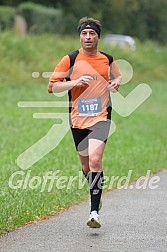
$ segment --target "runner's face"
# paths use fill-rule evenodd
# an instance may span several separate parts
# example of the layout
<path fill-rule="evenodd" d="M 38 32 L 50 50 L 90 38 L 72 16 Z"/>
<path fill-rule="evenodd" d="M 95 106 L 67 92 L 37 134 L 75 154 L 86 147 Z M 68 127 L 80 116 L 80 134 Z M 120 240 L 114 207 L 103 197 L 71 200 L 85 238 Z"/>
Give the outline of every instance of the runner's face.
<path fill-rule="evenodd" d="M 81 32 L 80 37 L 80 41 L 83 49 L 88 50 L 92 50 L 97 48 L 98 42 L 98 35 L 94 30 L 90 29 L 85 29 Z"/>

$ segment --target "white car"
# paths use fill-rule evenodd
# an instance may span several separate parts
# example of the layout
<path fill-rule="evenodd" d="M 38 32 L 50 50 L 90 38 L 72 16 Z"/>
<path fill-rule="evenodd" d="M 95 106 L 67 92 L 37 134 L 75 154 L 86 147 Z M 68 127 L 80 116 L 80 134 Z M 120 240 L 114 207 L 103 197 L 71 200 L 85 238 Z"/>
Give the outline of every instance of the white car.
<path fill-rule="evenodd" d="M 110 44 L 114 46 L 119 46 L 123 48 L 130 48 L 133 52 L 136 48 L 135 41 L 131 36 L 125 35 L 113 34 L 109 34 L 104 37 L 104 43 L 106 44 Z"/>

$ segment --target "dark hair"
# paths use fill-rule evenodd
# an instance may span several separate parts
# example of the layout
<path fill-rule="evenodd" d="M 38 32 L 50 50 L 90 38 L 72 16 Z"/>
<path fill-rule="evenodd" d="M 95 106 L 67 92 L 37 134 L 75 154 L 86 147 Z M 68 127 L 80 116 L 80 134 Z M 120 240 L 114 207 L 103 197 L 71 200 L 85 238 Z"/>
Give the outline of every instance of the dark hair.
<path fill-rule="evenodd" d="M 87 24 L 92 24 L 96 26 L 98 26 L 96 27 L 100 30 L 98 31 L 101 32 L 101 25 L 100 21 L 97 20 L 93 18 L 89 17 L 84 17 L 80 19 L 79 22 L 77 29 L 79 33 L 80 32 L 81 26 Z"/>

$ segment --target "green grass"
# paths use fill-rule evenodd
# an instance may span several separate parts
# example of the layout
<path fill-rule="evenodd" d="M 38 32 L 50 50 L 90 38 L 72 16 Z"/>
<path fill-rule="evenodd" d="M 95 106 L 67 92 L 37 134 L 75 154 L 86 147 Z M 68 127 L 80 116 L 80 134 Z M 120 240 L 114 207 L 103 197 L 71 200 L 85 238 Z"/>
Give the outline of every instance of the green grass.
<path fill-rule="evenodd" d="M 17 157 L 25 150 L 45 135 L 54 123 L 53 119 L 44 120 L 40 119 L 32 119 L 33 112 L 55 112 L 55 108 L 20 108 L 16 106 L 19 101 L 52 101 L 64 99 L 47 93 L 47 84 L 48 80 L 41 77 L 37 79 L 32 79 L 31 74 L 34 70 L 41 73 L 45 71 L 53 71 L 54 67 L 62 56 L 72 50 L 79 46 L 78 39 L 73 40 L 69 38 L 64 38 L 44 35 L 40 36 L 20 36 L 7 32 L 1 34 L 0 53 L 2 56 L 0 59 L 0 69 L 1 73 L 0 82 L 0 86 L 1 108 L 0 106 L 1 123 L 0 140 L 1 138 L 0 178 L 0 234 L 4 233 L 31 221 L 41 219 L 47 216 L 55 214 L 61 210 L 88 198 L 88 188 L 86 184 L 81 191 L 78 188 L 77 180 L 69 190 L 65 189 L 58 190 L 55 185 L 49 193 L 47 190 L 50 183 L 47 183 L 45 190 L 40 193 L 41 187 L 33 190 L 28 185 L 26 189 L 21 188 L 16 190 L 11 189 L 8 184 L 9 179 L 12 174 L 17 171 L 21 171 L 16 162 Z M 134 69 L 134 75 L 130 83 L 121 87 L 120 92 L 125 95 L 141 82 L 149 84 L 152 89 L 152 95 L 133 113 L 127 117 L 121 117 L 113 111 L 113 116 L 112 118 L 116 125 L 116 131 L 109 139 L 106 148 L 103 160 L 104 173 L 108 176 L 120 176 L 127 175 L 129 170 L 133 170 L 132 177 L 134 181 L 142 175 L 146 175 L 147 170 L 151 170 L 153 174 L 166 167 L 167 125 L 167 119 L 166 104 L 167 92 L 165 67 L 167 47 L 160 47 L 148 41 L 145 45 L 138 44 L 138 48 L 134 53 L 116 48 L 112 49 L 113 53 L 117 58 L 121 58 L 129 61 L 132 65 Z M 58 146 L 30 168 L 30 177 L 29 181 L 35 176 L 43 177 L 46 172 L 60 170 L 59 176 L 77 176 L 81 168 L 78 157 L 77 158 L 70 131 Z M 24 176 L 18 175 L 14 182 L 24 179 L 28 171 L 24 171 Z M 106 47 L 102 43 L 100 49 L 110 52 L 111 48 Z"/>

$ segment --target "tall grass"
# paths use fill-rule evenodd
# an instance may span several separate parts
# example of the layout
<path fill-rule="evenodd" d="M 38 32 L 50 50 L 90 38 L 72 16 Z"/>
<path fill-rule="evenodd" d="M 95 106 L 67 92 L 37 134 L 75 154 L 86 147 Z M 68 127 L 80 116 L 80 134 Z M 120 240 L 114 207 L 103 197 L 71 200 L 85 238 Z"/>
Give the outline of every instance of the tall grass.
<path fill-rule="evenodd" d="M 0 89 L 1 105 L 0 109 L 1 121 L 1 129 L 0 133 L 1 145 L 0 174 L 0 233 L 4 233 L 28 222 L 45 218 L 45 216 L 55 214 L 63 208 L 66 208 L 73 204 L 80 202 L 88 197 L 88 187 L 85 185 L 82 190 L 78 190 L 77 180 L 74 182 L 69 190 L 64 189 L 58 190 L 54 186 L 50 193 L 46 190 L 40 192 L 41 187 L 33 190 L 28 187 L 25 189 L 21 188 L 16 190 L 11 189 L 8 184 L 10 176 L 16 171 L 21 171 L 15 161 L 20 154 L 38 140 L 45 135 L 54 123 L 54 120 L 36 120 L 31 117 L 34 112 L 54 112 L 55 108 L 18 108 L 16 104 L 20 101 L 53 101 L 61 99 L 47 92 L 47 79 L 43 78 L 41 74 L 46 71 L 51 72 L 62 56 L 69 52 L 74 50 L 80 46 L 78 38 L 63 37 L 43 35 L 38 36 L 26 35 L 22 36 L 11 32 L 3 32 L 0 38 Z M 124 118 L 118 115 L 113 111 L 113 120 L 117 127 L 115 133 L 109 138 L 104 155 L 104 174 L 110 176 L 114 175 L 119 176 L 126 175 L 129 169 L 133 169 L 132 180 L 137 179 L 140 175 L 145 175 L 147 170 L 156 172 L 166 167 L 166 150 L 167 142 L 166 138 L 167 120 L 166 104 L 167 92 L 165 66 L 167 59 L 167 47 L 161 47 L 149 41 L 144 44 L 137 43 L 137 50 L 134 52 L 117 48 L 106 47 L 101 40 L 100 50 L 113 54 L 116 59 L 123 59 L 128 61 L 132 64 L 134 71 L 133 77 L 129 84 L 121 87 L 120 91 L 124 96 L 137 85 L 142 82 L 148 83 L 152 89 L 152 94 L 149 99 L 142 104 L 135 112 L 128 117 Z M 81 169 L 79 161 L 75 151 L 70 131 L 58 146 L 30 168 L 30 179 L 34 176 L 38 176 L 42 178 L 46 172 L 60 170 L 60 175 L 73 176 L 77 175 Z M 40 73 L 40 77 L 36 79 L 32 78 L 31 74 L 36 71 Z M 25 179 L 27 172 L 26 170 L 24 175 L 19 175 L 18 179 Z"/>
<path fill-rule="evenodd" d="M 45 71 L 52 71 L 62 56 L 80 47 L 79 39 L 78 37 L 74 38 L 67 37 L 53 36 L 45 34 L 40 36 L 26 35 L 19 35 L 14 33 L 8 32 L 3 32 L 0 37 L 0 55 L 1 53 L 0 61 L 1 79 L 5 80 L 7 76 L 11 81 L 11 79 L 16 80 L 20 82 L 28 81 L 32 81 L 31 74 L 32 72 L 37 71 L 41 73 Z M 165 64 L 167 56 L 167 46 L 161 47 L 157 44 L 149 41 L 142 45 L 138 40 L 137 43 L 137 51 L 122 50 L 116 47 L 105 46 L 101 38 L 99 49 L 107 52 L 113 55 L 117 59 L 123 59 L 129 61 L 132 65 L 134 69 L 134 78 L 139 81 L 144 80 L 165 79 L 166 77 Z M 45 81 L 40 78 L 39 81 L 45 84 Z M 10 74 L 6 75 L 9 71 L 10 68 Z"/>

